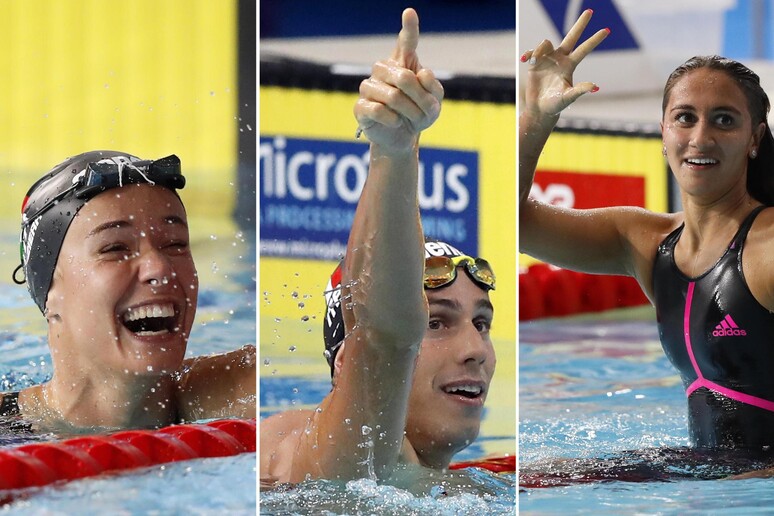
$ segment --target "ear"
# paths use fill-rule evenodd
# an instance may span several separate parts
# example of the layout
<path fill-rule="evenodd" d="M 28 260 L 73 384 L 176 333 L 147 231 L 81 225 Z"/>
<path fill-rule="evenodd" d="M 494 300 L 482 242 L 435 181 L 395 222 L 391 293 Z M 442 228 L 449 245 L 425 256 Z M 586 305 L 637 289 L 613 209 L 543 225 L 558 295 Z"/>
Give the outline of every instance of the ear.
<path fill-rule="evenodd" d="M 752 146 L 750 150 L 757 150 L 759 149 L 767 129 L 767 125 L 765 122 L 761 122 L 757 127 L 753 133 L 753 137 Z"/>
<path fill-rule="evenodd" d="M 48 322 L 57 321 L 61 321 L 61 314 L 64 301 L 61 273 L 58 267 L 55 267 L 51 285 L 47 297 L 44 314 Z"/>
<path fill-rule="evenodd" d="M 342 342 L 335 357 L 334 362 L 334 377 L 333 375 L 334 380 L 339 377 L 341 372 L 341 368 L 343 363 L 343 358 L 345 351 L 345 342 Z"/>

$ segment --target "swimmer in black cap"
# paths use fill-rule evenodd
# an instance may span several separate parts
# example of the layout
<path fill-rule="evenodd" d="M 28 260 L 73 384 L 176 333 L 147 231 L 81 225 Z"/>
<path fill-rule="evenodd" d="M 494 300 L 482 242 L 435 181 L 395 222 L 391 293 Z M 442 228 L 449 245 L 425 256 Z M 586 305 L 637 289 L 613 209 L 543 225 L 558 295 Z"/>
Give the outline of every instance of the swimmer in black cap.
<path fill-rule="evenodd" d="M 227 354 L 183 361 L 196 309 L 199 282 L 190 249 L 186 212 L 176 190 L 185 187 L 179 159 L 174 155 L 150 162 L 122 152 L 96 151 L 74 156 L 54 168 L 31 187 L 22 205 L 21 263 L 12 276 L 17 283 L 25 283 L 47 321 L 54 374 L 48 382 L 2 396 L 4 416 L 16 413 L 40 429 L 87 431 L 124 428 L 155 427 L 206 418 L 234 416 L 255 417 L 255 350 L 253 345 Z"/>
<path fill-rule="evenodd" d="M 700 450 L 734 451 L 741 457 L 771 461 L 774 456 L 774 375 L 770 374 L 774 356 L 774 263 L 771 246 L 774 238 L 774 185 L 771 170 L 774 159 L 774 139 L 767 120 L 770 103 L 757 75 L 741 63 L 717 56 L 698 56 L 690 59 L 671 73 L 664 90 L 661 125 L 664 154 L 680 190 L 682 212 L 654 213 L 641 208 L 619 207 L 579 210 L 550 206 L 528 197 L 540 153 L 561 113 L 582 95 L 597 90 L 592 82 L 573 84 L 572 76 L 576 67 L 609 33 L 603 28 L 575 48 L 593 13 L 584 11 L 557 49 L 547 39 L 521 57 L 529 66 L 526 83 L 526 98 L 519 122 L 520 245 L 524 252 L 553 264 L 584 272 L 629 275 L 635 277 L 656 308 L 660 337 L 665 353 L 681 375 L 687 399 L 691 443 Z"/>
<path fill-rule="evenodd" d="M 414 10 L 406 9 L 396 50 L 389 60 L 375 63 L 372 76 L 362 83 L 355 113 L 360 128 L 371 142 L 370 171 L 357 208 L 344 261 L 333 276 L 326 296 L 329 308 L 325 324 L 326 354 L 333 371 L 333 388 L 315 410 L 287 411 L 262 420 L 260 434 L 262 485 L 279 482 L 300 482 L 307 478 L 388 480 L 400 464 L 419 464 L 436 470 L 448 467 L 453 455 L 473 442 L 478 433 L 487 392 L 495 367 L 495 355 L 489 333 L 494 311 L 488 293 L 494 286 L 494 276 L 487 262 L 468 257 L 447 244 L 423 241 L 417 198 L 419 133 L 437 119 L 444 90 L 430 71 L 422 68 L 417 60 L 418 20 Z"/>

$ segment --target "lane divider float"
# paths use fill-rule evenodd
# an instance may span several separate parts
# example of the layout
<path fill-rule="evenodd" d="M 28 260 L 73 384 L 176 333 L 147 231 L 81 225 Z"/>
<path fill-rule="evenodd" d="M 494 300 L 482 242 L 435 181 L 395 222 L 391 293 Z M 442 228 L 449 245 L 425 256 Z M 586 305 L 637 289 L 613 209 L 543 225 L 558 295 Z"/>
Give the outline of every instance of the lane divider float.
<path fill-rule="evenodd" d="M 6 503 L 15 497 L 3 491 L 45 486 L 54 483 L 172 462 L 200 458 L 223 457 L 256 451 L 256 420 L 223 419 L 202 424 L 175 425 L 156 430 L 129 430 L 106 435 L 91 435 L 58 441 L 34 443 L 10 448 L 0 448 L 0 503 Z"/>

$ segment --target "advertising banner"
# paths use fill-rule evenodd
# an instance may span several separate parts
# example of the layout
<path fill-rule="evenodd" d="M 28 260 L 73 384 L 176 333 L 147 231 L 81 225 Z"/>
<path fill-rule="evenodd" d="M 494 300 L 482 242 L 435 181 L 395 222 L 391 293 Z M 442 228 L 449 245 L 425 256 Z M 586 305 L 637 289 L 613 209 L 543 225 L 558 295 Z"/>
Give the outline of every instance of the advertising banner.
<path fill-rule="evenodd" d="M 358 200 L 368 174 L 369 152 L 368 144 L 267 135 L 260 139 L 260 164 L 262 172 L 260 184 L 260 247 L 262 256 L 338 260 L 343 256 Z M 420 153 L 419 178 L 419 200 L 424 234 L 447 242 L 474 255 L 478 255 L 478 156 L 476 152 L 431 148 L 421 148 Z"/>

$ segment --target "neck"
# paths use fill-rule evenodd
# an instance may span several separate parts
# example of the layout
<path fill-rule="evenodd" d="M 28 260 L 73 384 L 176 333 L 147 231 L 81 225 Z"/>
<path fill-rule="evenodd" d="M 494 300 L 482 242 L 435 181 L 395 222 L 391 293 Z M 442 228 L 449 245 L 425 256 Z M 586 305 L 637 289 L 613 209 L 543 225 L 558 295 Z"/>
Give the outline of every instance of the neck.
<path fill-rule="evenodd" d="M 171 375 L 157 376 L 139 376 L 127 374 L 125 378 L 93 378 L 84 376 L 62 379 L 55 373 L 53 378 L 36 391 L 24 408 L 35 419 L 44 427 L 62 427 L 72 429 L 85 429 L 150 428 L 164 426 L 175 422 L 176 418 L 175 382 Z"/>
<path fill-rule="evenodd" d="M 417 445 L 405 437 L 403 449 L 403 459 L 407 462 L 414 462 L 428 468 L 437 469 L 447 469 L 449 466 L 454 455 L 465 447 L 459 447 L 439 446 L 438 443 L 428 442 L 426 446 L 421 444 Z M 414 440 L 421 443 L 421 439 L 414 438 Z"/>
<path fill-rule="evenodd" d="M 732 195 L 707 203 L 702 203 L 690 198 L 683 197 L 685 224 L 685 230 L 684 234 L 698 245 L 707 240 L 711 240 L 713 236 L 726 238 L 725 232 L 732 230 L 735 232 L 742 220 L 756 207 L 761 204 L 745 191 L 741 193 Z"/>

